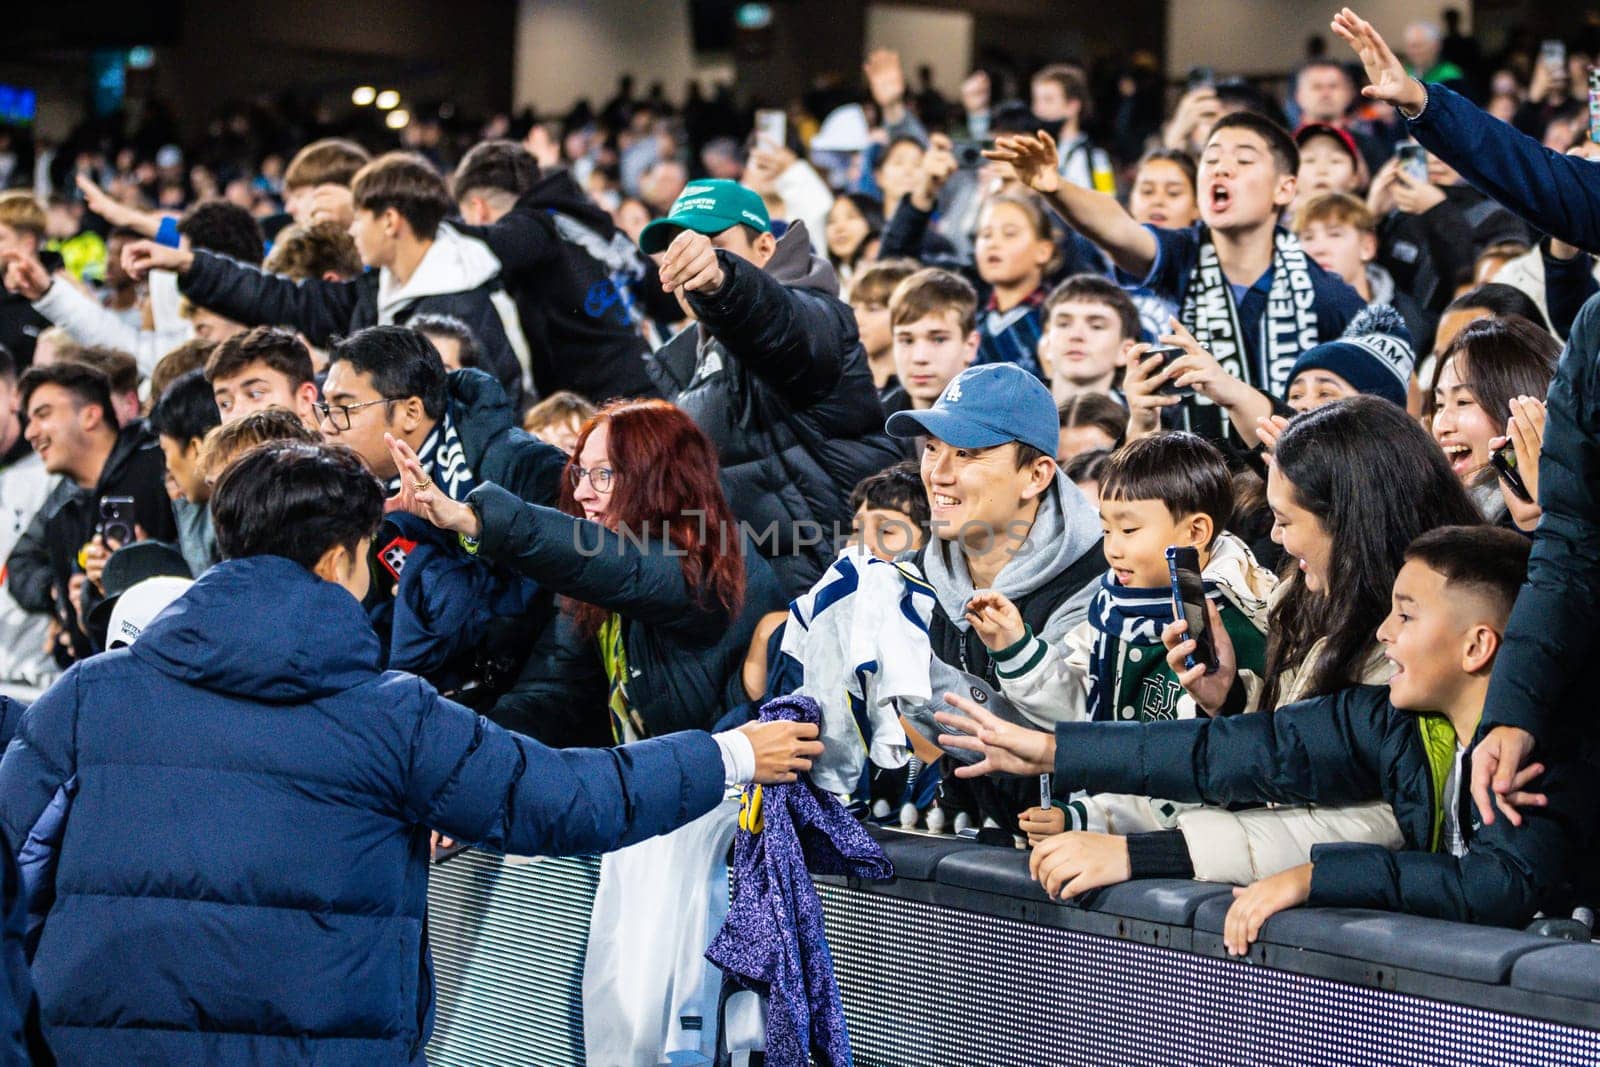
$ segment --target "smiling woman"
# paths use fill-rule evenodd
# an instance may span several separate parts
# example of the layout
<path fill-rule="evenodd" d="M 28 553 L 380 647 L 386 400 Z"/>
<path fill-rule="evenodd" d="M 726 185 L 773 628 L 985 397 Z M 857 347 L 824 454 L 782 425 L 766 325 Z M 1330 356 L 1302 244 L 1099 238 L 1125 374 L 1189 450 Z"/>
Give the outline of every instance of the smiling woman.
<path fill-rule="evenodd" d="M 1442 456 L 1415 420 L 1391 402 L 1365 396 L 1335 402 L 1295 418 L 1276 445 L 1267 496 L 1275 517 L 1273 536 L 1296 566 L 1279 588 L 1270 617 L 1267 666 L 1257 705 L 1264 709 L 1364 682 L 1381 682 L 1388 677 L 1374 633 L 1388 611 L 1392 582 L 1403 561 L 1403 550 L 1416 536 L 1442 525 L 1472 525 L 1482 520 Z"/>
<path fill-rule="evenodd" d="M 1497 519 L 1505 510 L 1489 460 L 1492 440 L 1509 432 L 1507 426 L 1512 416 L 1511 402 L 1518 397 L 1544 397 L 1555 372 L 1561 346 L 1549 332 L 1518 315 L 1475 321 L 1459 332 L 1442 355 L 1423 409 L 1435 439 L 1459 479 L 1469 489 L 1488 518 Z"/>

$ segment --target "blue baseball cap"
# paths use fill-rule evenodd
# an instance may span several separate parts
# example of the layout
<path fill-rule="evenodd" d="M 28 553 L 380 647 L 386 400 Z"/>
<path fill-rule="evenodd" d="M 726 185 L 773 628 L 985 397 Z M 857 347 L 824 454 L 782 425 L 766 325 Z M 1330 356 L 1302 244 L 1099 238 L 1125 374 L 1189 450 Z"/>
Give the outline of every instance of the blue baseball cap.
<path fill-rule="evenodd" d="M 1015 441 L 1031 446 L 1054 458 L 1059 446 L 1059 416 L 1050 392 L 1035 375 L 1012 363 L 992 363 L 969 367 L 949 382 L 931 409 L 898 411 L 887 420 L 886 431 L 893 436 L 908 439 L 925 433 L 957 448 L 987 448 Z"/>

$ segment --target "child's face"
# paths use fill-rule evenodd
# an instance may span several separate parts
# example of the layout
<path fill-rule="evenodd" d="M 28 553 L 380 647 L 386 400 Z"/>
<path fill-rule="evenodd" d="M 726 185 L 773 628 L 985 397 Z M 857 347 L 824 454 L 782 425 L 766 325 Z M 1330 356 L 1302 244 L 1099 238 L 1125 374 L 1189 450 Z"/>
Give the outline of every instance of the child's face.
<path fill-rule="evenodd" d="M 1358 391 L 1347 381 L 1333 372 L 1323 369 L 1313 369 L 1296 376 L 1291 383 L 1286 396 L 1287 405 L 1297 413 L 1302 413 L 1335 401 L 1357 395 Z"/>
<path fill-rule="evenodd" d="M 886 201 L 908 194 L 915 186 L 923 155 L 923 151 L 910 141 L 903 141 L 894 145 L 881 160 L 876 177 Z"/>
<path fill-rule="evenodd" d="M 981 216 L 974 247 L 979 275 L 987 283 L 994 286 L 1022 287 L 1030 283 L 1037 287 L 1054 252 L 1052 240 L 1040 238 L 1036 233 L 1029 215 L 1023 208 L 1011 203 L 997 203 L 985 210 Z"/>
<path fill-rule="evenodd" d="M 1126 352 L 1133 342 L 1123 335 L 1121 318 L 1111 306 L 1087 301 L 1063 300 L 1052 306 L 1039 342 L 1038 355 L 1054 382 L 1079 387 L 1103 384 L 1125 361 Z"/>
<path fill-rule="evenodd" d="M 1254 227 L 1274 220 L 1293 199 L 1296 187 L 1295 175 L 1281 173 L 1264 139 L 1253 131 L 1237 127 L 1226 127 L 1212 134 L 1201 157 L 1198 182 L 1201 216 L 1210 227 L 1225 230 Z"/>
<path fill-rule="evenodd" d="M 1104 538 L 1104 555 L 1120 586 L 1136 588 L 1154 588 L 1169 585 L 1169 571 L 1165 553 L 1168 546 L 1193 547 L 1201 550 L 1202 558 L 1211 534 L 1211 520 L 1206 516 L 1190 515 L 1175 520 L 1164 501 L 1154 500 L 1129 501 L 1101 499 L 1099 504 Z"/>
<path fill-rule="evenodd" d="M 28 257 L 34 257 L 37 253 L 37 240 L 32 233 L 23 233 L 8 225 L 0 223 L 0 253 L 8 253 L 15 252 Z"/>
<path fill-rule="evenodd" d="M 861 544 L 879 559 L 891 560 L 902 553 L 921 549 L 923 540 L 922 530 L 909 515 L 896 509 L 875 508 L 865 502 L 856 512 L 853 521 L 852 542 Z"/>
<path fill-rule="evenodd" d="M 1435 411 L 1432 427 L 1433 436 L 1443 450 L 1453 470 L 1465 486 L 1471 486 L 1489 465 L 1490 439 L 1503 433 L 1479 402 L 1463 372 L 1468 370 L 1463 359 L 1457 356 L 1450 359 L 1441 370 L 1435 392 Z"/>
<path fill-rule="evenodd" d="M 852 299 L 852 309 L 857 324 L 859 337 L 869 359 L 875 361 L 889 354 L 892 341 L 889 310 L 886 303 L 879 301 L 858 301 Z"/>
<path fill-rule="evenodd" d="M 575 414 L 565 419 L 552 422 L 534 432 L 534 436 L 556 447 L 569 456 L 573 454 L 581 434 L 582 422 Z"/>
<path fill-rule="evenodd" d="M 1367 264 L 1375 257 L 1377 249 L 1376 235 L 1343 221 L 1321 220 L 1309 223 L 1299 231 L 1298 237 L 1307 254 L 1323 269 L 1352 284 L 1364 275 Z"/>
<path fill-rule="evenodd" d="M 1391 611 L 1377 631 L 1386 658 L 1396 667 L 1390 683 L 1390 699 L 1396 708 L 1413 711 L 1440 711 L 1451 707 L 1469 676 L 1462 670 L 1462 655 L 1471 629 L 1488 621 L 1484 616 L 1493 614 L 1484 599 L 1468 590 L 1451 590 L 1444 576 L 1416 560 L 1405 562 L 1393 585 Z"/>
<path fill-rule="evenodd" d="M 1195 192 L 1186 174 L 1177 164 L 1167 160 L 1152 160 L 1139 168 L 1129 202 L 1129 211 L 1137 222 L 1167 228 L 1182 229 L 1190 226 L 1200 217 Z"/>
<path fill-rule="evenodd" d="M 1358 186 L 1359 179 L 1355 163 L 1343 146 L 1330 136 L 1314 136 L 1301 148 L 1297 187 L 1298 193 L 1302 198 L 1329 192 L 1353 192 Z"/>
<path fill-rule="evenodd" d="M 929 314 L 916 321 L 895 326 L 891 334 L 896 374 L 917 409 L 931 408 L 950 380 L 975 359 L 978 345 L 977 333 L 963 334 L 957 311 L 946 310 Z"/>
<path fill-rule="evenodd" d="M 1332 538 L 1320 518 L 1299 504 L 1294 487 L 1281 473 L 1275 463 L 1269 466 L 1267 485 L 1267 499 L 1274 518 L 1271 538 L 1282 547 L 1286 555 L 1295 559 L 1307 589 L 1312 592 L 1327 592 L 1332 551 Z"/>
<path fill-rule="evenodd" d="M 826 221 L 825 236 L 829 252 L 835 257 L 842 260 L 852 257 L 868 235 L 869 229 L 867 221 L 855 204 L 846 197 L 839 197 L 829 210 Z"/>

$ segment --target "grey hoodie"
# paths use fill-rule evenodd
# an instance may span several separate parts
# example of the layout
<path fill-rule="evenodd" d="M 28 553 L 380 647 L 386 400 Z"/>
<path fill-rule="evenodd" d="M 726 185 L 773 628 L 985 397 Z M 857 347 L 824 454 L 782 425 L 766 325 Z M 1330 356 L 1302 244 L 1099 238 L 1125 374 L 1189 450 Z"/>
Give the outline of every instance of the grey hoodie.
<path fill-rule="evenodd" d="M 1058 471 L 1054 486 L 1045 494 L 1026 542 L 997 575 L 992 588 L 1015 601 L 1040 588 L 1095 548 L 1102 535 L 1098 514 L 1074 484 Z M 971 696 L 1000 717 L 1025 725 L 1033 725 L 997 690 L 981 678 L 933 656 L 930 671 L 933 699 L 927 706 L 900 709 L 926 736 L 936 737 L 941 728 L 931 718 L 936 710 L 950 710 L 942 698 L 946 690 Z M 964 616 L 966 604 L 976 592 L 962 551 L 951 542 L 937 541 L 924 556 L 924 573 L 948 619 L 964 634 L 970 627 Z M 1098 583 L 1091 581 L 1055 607 L 1039 637 L 1051 645 L 1059 645 L 1071 629 L 1085 620 Z M 970 762 L 973 754 L 951 751 L 959 759 Z"/>

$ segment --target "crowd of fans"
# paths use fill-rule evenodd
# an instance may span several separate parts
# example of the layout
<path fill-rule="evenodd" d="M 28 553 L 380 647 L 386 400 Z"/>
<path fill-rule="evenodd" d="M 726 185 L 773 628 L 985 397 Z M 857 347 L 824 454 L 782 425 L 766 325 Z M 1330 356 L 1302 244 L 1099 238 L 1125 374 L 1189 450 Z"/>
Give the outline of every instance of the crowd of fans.
<path fill-rule="evenodd" d="M 345 937 L 410 937 L 428 831 L 513 851 L 586 851 L 634 841 L 707 810 L 726 783 L 810 773 L 867 821 L 1031 849 L 1035 877 L 1062 899 L 1133 877 L 1195 877 L 1247 886 L 1228 916 L 1227 945 L 1244 952 L 1271 913 L 1302 903 L 1375 907 L 1515 927 L 1594 902 L 1590 741 L 1580 677 L 1600 596 L 1596 388 L 1600 166 L 1585 40 L 1487 58 L 1455 26 L 1409 25 L 1398 54 L 1348 8 L 1332 24 L 1347 53 L 1314 55 L 1292 71 L 1284 98 L 1204 69 L 1171 94 L 1062 62 L 1017 79 L 974 69 L 956 102 L 911 87 L 894 53 L 869 55 L 859 98 L 821 96 L 750 127 L 725 97 L 670 107 L 659 92 L 512 128 L 501 119 L 474 145 L 424 133 L 381 155 L 341 137 L 266 152 L 239 145 L 186 172 L 179 150 L 110 146 L 35 169 L 47 188 L 0 193 L 0 553 L 0 688 L 10 696 L 0 798 L 46 1033 L 73 1058 L 254 1059 L 284 1040 L 352 1039 L 356 1062 L 416 1053 L 432 998 L 398 957 L 342 984 L 411 989 L 418 1016 L 397 1019 L 378 993 L 342 1008 L 307 986 L 265 1017 L 249 1005 L 299 981 L 216 934 L 182 958 L 161 924 L 244 924 L 274 945 L 309 934 L 250 909 L 303 908 Z M 765 701 L 796 692 L 818 700 L 821 732 L 741 730 Z M 1199 570 L 1208 607 L 1173 617 L 1177 559 Z M 119 973 L 159 942 L 162 980 L 142 987 Z M 386 892 L 405 902 L 400 934 L 367 930 Z M 633 748 L 680 731 L 717 731 L 717 747 Z M 567 789 L 603 810 L 530 815 Z M 383 729 L 367 727 L 353 695 L 370 678 Z M 297 887 L 287 841 L 324 855 Z M 341 891 L 343 846 L 359 852 L 354 896 Z M 338 828 L 339 805 L 371 809 L 359 829 Z"/>

